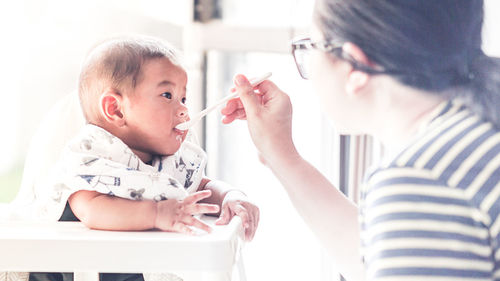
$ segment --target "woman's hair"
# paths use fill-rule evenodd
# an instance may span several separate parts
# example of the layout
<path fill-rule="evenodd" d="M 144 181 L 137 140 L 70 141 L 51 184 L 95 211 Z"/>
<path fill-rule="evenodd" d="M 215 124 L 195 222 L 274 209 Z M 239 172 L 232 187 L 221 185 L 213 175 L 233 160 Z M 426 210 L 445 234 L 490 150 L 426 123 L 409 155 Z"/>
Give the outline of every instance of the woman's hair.
<path fill-rule="evenodd" d="M 470 108 L 500 128 L 500 115 L 497 111 L 500 101 L 500 59 L 487 56 L 481 50 L 482 40 L 481 36 L 484 14 L 482 0 L 422 0 L 418 1 L 398 0 L 318 0 L 315 10 L 315 21 L 326 40 L 340 43 L 351 42 L 360 47 L 371 61 L 387 72 L 403 84 L 416 88 L 444 95 L 448 98 L 459 96 L 464 99 Z"/>
<path fill-rule="evenodd" d="M 176 65 L 180 65 L 180 55 L 177 50 L 168 43 L 153 37 L 139 36 L 128 36 L 122 37 L 112 38 L 100 43 L 93 48 L 87 56 L 81 68 L 78 85 L 78 90 L 80 101 L 86 120 L 91 123 L 99 122 L 100 116 L 98 107 L 99 97 L 106 89 L 111 88 L 119 94 L 124 94 L 129 90 L 133 90 L 140 82 L 142 78 L 142 66 L 149 60 L 160 58 L 166 58 Z"/>

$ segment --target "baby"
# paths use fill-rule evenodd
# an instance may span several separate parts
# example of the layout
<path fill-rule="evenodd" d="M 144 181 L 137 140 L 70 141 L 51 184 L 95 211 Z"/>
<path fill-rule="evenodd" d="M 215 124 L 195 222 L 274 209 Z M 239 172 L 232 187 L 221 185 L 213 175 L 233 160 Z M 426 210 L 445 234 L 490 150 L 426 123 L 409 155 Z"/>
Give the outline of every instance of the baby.
<path fill-rule="evenodd" d="M 46 211 L 61 213 L 61 204 L 68 202 L 71 212 L 88 227 L 97 229 L 118 230 L 137 230 L 156 229 L 186 233 L 193 233 L 193 228 L 211 232 L 210 226 L 192 215 L 221 213 L 215 224 L 227 224 L 234 215 L 240 216 L 245 230 L 246 239 L 251 240 L 256 230 L 259 213 L 258 208 L 247 200 L 244 194 L 222 182 L 211 180 L 203 176 L 206 160 L 205 152 L 198 146 L 185 140 L 188 132 L 176 129 L 175 125 L 189 120 L 186 104 L 186 93 L 187 75 L 180 63 L 177 51 L 166 43 L 153 38 L 134 37 L 108 40 L 94 48 L 87 58 L 81 70 L 78 89 L 81 104 L 87 124 L 76 138 L 71 141 L 63 155 L 49 198 L 60 203 L 51 205 Z"/>
<path fill-rule="evenodd" d="M 206 162 L 205 152 L 195 144 L 185 141 L 188 132 L 179 130 L 174 127 L 189 119 L 186 103 L 186 93 L 187 75 L 180 63 L 176 50 L 164 42 L 153 38 L 134 37 L 108 40 L 94 48 L 87 58 L 81 70 L 78 90 L 81 104 L 87 124 L 75 139 L 70 142 L 63 154 L 48 188 L 50 192 L 37 192 L 42 217 L 57 217 L 61 220 L 80 219 L 88 228 L 111 230 L 140 230 L 155 229 L 192 234 L 196 228 L 210 232 L 210 226 L 192 215 L 199 214 L 221 214 L 215 224 L 227 224 L 235 214 L 241 217 L 246 239 L 251 240 L 255 233 L 259 218 L 259 209 L 248 201 L 243 193 L 222 182 L 211 180 L 203 175 Z"/>

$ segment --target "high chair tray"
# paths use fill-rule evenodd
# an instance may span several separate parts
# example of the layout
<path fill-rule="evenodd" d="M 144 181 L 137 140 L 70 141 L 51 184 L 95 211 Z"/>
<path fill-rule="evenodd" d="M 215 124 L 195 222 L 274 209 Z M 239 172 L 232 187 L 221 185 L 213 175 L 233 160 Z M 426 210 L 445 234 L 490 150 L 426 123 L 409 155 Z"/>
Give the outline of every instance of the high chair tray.
<path fill-rule="evenodd" d="M 193 236 L 176 233 L 157 231 L 111 231 L 91 230 L 79 222 L 53 222 L 49 223 L 33 222 L 0 222 L 0 271 L 64 272 L 117 272 L 124 273 L 147 272 L 196 271 L 230 271 L 237 259 L 242 242 L 241 220 L 236 216 L 227 226 L 215 226 L 213 217 L 203 216 L 202 220 L 211 225 L 213 229 L 212 233 Z"/>

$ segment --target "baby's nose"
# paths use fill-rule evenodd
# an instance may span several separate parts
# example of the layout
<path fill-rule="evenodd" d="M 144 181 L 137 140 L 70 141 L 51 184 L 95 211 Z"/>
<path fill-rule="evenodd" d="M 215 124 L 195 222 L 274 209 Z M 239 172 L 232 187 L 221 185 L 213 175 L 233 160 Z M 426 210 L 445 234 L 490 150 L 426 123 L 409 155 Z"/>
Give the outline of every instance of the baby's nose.
<path fill-rule="evenodd" d="M 186 118 L 188 115 L 188 110 L 186 106 L 184 105 L 180 105 L 177 112 L 177 116 L 181 118 Z"/>

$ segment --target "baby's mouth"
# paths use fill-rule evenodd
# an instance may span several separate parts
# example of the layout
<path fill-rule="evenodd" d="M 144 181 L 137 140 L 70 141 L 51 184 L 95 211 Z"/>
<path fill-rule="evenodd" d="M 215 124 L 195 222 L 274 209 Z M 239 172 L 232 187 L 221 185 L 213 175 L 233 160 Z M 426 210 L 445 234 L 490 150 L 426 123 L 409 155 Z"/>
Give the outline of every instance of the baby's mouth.
<path fill-rule="evenodd" d="M 183 138 L 187 131 L 178 129 L 174 127 L 173 130 L 176 135 L 175 138 L 177 141 L 182 142 Z"/>

